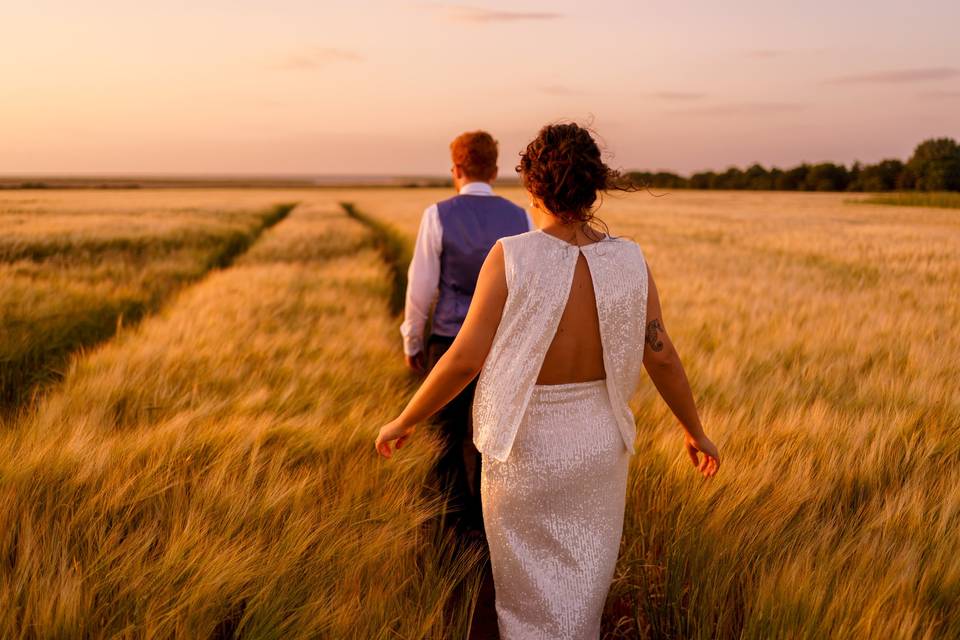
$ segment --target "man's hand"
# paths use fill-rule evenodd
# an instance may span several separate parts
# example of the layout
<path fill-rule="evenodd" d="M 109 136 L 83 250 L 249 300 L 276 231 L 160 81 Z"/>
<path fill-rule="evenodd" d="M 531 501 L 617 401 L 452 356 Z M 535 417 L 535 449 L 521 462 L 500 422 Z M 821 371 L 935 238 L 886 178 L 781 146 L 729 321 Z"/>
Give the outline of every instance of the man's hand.
<path fill-rule="evenodd" d="M 426 372 L 426 369 L 424 353 L 421 351 L 411 355 L 405 355 L 405 360 L 407 367 L 415 373 L 422 375 Z"/>

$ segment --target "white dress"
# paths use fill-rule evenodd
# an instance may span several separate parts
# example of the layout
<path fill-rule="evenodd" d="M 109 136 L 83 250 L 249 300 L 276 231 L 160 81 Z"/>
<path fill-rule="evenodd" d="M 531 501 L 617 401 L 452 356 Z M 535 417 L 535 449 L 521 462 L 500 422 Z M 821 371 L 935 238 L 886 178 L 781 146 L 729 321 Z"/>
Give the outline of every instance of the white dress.
<path fill-rule="evenodd" d="M 647 285 L 646 266 L 638 246 L 628 240 L 612 239 L 578 248 L 539 230 L 502 240 L 507 275 L 508 297 L 501 323 L 478 384 L 474 408 L 474 438 L 483 456 L 481 486 L 484 526 L 489 546 L 499 630 L 502 639 L 598 639 L 601 615 L 615 568 L 623 526 L 627 473 L 636 431 L 626 400 L 637 386 L 642 359 Z M 538 385 L 534 383 L 565 306 L 579 253 L 586 257 L 595 291 L 606 375 L 606 380 L 556 385 Z"/>

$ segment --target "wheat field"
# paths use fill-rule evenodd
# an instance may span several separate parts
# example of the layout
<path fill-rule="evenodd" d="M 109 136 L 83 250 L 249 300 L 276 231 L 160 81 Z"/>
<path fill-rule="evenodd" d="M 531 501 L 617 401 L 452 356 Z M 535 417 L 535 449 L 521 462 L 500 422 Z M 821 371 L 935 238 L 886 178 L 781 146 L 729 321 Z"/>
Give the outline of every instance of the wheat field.
<path fill-rule="evenodd" d="M 7 638 L 62 637 L 349 637 L 380 638 L 446 636 L 451 625 L 462 627 L 468 604 L 444 616 L 444 605 L 458 581 L 468 578 L 474 557 L 446 558 L 444 539 L 424 526 L 439 510 L 422 486 L 436 445 L 427 437 L 401 464 L 382 464 L 373 453 L 372 433 L 404 400 L 412 388 L 396 351 L 385 270 L 365 231 L 329 200 L 306 200 L 233 264 L 180 293 L 157 314 L 72 362 L 61 385 L 50 391 L 36 409 L 0 433 L 0 558 L 0 636 Z"/>
<path fill-rule="evenodd" d="M 158 308 L 170 294 L 218 266 L 225 266 L 265 229 L 280 220 L 288 212 L 288 206 L 269 203 L 265 198 L 245 198 L 242 193 L 205 193 L 197 197 L 151 193 L 132 197 L 124 192 L 25 193 L 12 193 L 0 199 L 0 325 L 5 330 L 0 337 L 0 409 L 8 413 L 29 398 L 36 386 L 56 379 L 68 356 L 76 350 L 109 338 L 123 321 L 134 322 Z"/>
<path fill-rule="evenodd" d="M 476 574 L 475 556 L 453 557 L 434 524 L 441 511 L 428 480 L 436 443 L 427 428 L 392 461 L 378 459 L 371 443 L 379 425 L 400 410 L 416 383 L 403 369 L 394 300 L 397 266 L 408 254 L 423 207 L 450 192 L 425 189 L 200 191 L 11 193 L 0 195 L 3 346 L 17 319 L 69 310 L 62 333 L 98 312 L 110 331 L 72 342 L 28 373 L 35 400 L 10 392 L 15 411 L 0 432 L 0 637 L 458 638 L 465 634 Z M 674 192 L 659 198 L 643 193 L 608 199 L 598 212 L 613 234 L 630 236 L 642 245 L 661 293 L 666 325 L 686 365 L 708 434 L 719 444 L 725 467 L 706 483 L 683 456 L 679 428 L 646 379 L 632 402 L 638 426 L 620 560 L 603 620 L 607 638 L 960 638 L 960 366 L 960 216 L 948 209 L 852 204 L 844 194 Z M 116 322 L 119 299 L 142 301 L 137 323 Z M 246 237 L 221 261 L 224 236 Z M 46 328 L 16 338 L 43 346 Z M 350 218 L 340 203 L 349 203 L 366 218 Z M 71 304 L 66 285 L 85 287 Z M 501 192 L 525 206 L 520 189 Z M 282 217 L 276 213 L 284 203 L 299 203 Z"/>

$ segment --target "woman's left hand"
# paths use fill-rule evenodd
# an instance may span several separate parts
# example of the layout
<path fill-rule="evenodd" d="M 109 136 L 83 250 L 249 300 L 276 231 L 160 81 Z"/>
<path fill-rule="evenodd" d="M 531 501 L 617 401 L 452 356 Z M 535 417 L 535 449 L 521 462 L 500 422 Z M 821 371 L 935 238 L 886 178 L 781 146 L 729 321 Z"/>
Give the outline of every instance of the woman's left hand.
<path fill-rule="evenodd" d="M 398 449 L 403 446 L 415 430 L 415 426 L 409 426 L 402 424 L 398 418 L 384 425 L 380 430 L 376 440 L 375 446 L 380 455 L 386 458 L 390 458 L 392 454 L 390 444 L 391 442 L 396 441 L 395 448 Z"/>

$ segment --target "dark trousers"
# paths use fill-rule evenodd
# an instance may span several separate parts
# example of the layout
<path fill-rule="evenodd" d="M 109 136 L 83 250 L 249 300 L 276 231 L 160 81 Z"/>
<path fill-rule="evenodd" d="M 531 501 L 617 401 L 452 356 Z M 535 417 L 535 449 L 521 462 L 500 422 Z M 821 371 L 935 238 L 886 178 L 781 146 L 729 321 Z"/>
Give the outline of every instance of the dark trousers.
<path fill-rule="evenodd" d="M 483 526 L 480 490 L 481 456 L 473 443 L 472 403 L 476 384 L 475 379 L 456 397 L 433 418 L 442 438 L 442 452 L 437 462 L 436 475 L 440 490 L 446 495 L 449 514 L 448 521 L 462 537 L 461 542 L 472 533 L 479 534 L 481 544 L 486 545 Z M 469 640 L 497 640 L 499 637 L 495 607 L 495 593 L 489 557 L 483 562 L 481 582 L 471 623 Z M 454 341 L 452 337 L 431 335 L 427 341 L 426 354 L 428 368 L 432 369 Z"/>
<path fill-rule="evenodd" d="M 473 443 L 472 405 L 476 383 L 475 379 L 435 416 L 434 420 L 442 440 L 442 450 L 436 466 L 436 473 L 440 488 L 447 496 L 447 503 L 453 524 L 462 532 L 476 531 L 482 533 L 483 529 L 480 488 L 481 457 Z M 454 341 L 452 337 L 432 335 L 427 339 L 426 354 L 428 368 L 432 369 Z"/>

